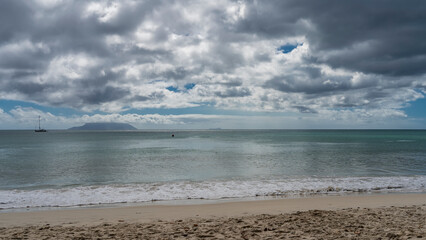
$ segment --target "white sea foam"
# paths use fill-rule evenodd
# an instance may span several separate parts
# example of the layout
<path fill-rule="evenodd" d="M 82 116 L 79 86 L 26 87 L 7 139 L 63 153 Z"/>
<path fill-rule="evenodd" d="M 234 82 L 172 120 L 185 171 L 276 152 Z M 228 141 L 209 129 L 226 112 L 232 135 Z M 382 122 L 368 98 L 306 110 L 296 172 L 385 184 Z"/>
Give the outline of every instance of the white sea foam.
<path fill-rule="evenodd" d="M 262 180 L 250 180 L 187 182 L 173 182 L 117 185 L 87 186 L 68 187 L 56 189 L 22 190 L 0 190 L 0 208 L 7 209 L 33 207 L 53 207 L 80 206 L 97 204 L 130 203 L 148 202 L 154 200 L 210 199 L 235 198 L 240 198 L 260 196 L 287 196 L 335 193 L 339 194 L 359 192 L 426 192 L 426 176 L 400 176 L 396 177 L 362 177 L 340 178 L 309 178 Z"/>

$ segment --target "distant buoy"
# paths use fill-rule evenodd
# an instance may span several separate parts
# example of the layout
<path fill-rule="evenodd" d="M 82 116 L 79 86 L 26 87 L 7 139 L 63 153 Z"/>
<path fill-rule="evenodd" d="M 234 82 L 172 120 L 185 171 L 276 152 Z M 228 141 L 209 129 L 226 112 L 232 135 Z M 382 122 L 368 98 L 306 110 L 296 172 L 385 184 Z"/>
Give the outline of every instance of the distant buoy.
<path fill-rule="evenodd" d="M 174 134 L 170 135 L 173 137 L 174 137 Z"/>

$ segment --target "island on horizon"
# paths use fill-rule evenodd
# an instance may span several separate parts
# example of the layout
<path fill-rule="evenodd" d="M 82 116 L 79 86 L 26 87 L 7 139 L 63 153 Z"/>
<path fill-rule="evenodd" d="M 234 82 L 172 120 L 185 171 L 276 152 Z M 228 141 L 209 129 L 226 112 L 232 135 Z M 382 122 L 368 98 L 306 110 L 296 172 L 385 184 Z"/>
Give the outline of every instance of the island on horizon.
<path fill-rule="evenodd" d="M 85 123 L 84 125 L 76 127 L 72 127 L 67 130 L 137 130 L 137 128 L 136 128 L 131 125 L 126 123 L 106 122 L 99 122 L 97 123 Z"/>

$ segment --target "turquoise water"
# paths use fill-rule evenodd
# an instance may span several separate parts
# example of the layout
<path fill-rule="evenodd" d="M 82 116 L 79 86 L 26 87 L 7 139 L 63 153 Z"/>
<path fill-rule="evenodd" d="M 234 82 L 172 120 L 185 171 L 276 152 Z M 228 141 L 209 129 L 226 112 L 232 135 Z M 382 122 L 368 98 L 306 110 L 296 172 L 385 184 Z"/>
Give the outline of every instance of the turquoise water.
<path fill-rule="evenodd" d="M 391 191 L 426 192 L 426 131 L 368 130 L 217 130 L 189 131 L 50 131 L 44 134 L 31 131 L 0 131 L 0 208 L 10 208 L 50 206 L 69 206 L 99 203 L 140 202 L 153 200 L 204 199 L 302 194 L 337 192 L 387 192 Z"/>

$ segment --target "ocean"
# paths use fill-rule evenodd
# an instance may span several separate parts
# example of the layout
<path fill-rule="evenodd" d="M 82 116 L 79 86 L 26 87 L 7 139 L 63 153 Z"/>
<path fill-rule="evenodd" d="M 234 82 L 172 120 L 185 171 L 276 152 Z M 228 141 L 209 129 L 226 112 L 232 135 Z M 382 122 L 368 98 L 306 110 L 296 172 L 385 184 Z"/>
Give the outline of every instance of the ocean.
<path fill-rule="evenodd" d="M 160 201 L 177 202 L 184 200 L 209 200 L 307 196 L 331 194 L 335 195 L 352 194 L 426 192 L 426 131 L 422 130 L 168 130 L 146 131 L 57 131 L 38 133 L 31 131 L 0 131 L 0 210 L 85 206 L 117 204 L 141 204 Z"/>

